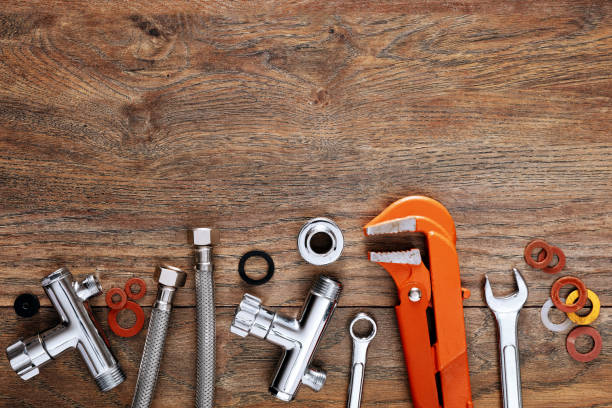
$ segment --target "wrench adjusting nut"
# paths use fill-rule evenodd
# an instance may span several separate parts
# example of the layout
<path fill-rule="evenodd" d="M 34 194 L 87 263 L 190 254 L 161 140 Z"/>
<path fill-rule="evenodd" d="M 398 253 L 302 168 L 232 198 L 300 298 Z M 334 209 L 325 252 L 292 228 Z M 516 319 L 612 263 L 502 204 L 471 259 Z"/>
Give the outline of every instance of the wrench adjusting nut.
<path fill-rule="evenodd" d="M 146 293 L 146 284 L 144 280 L 139 278 L 134 277 L 128 280 L 125 285 L 125 292 L 130 299 L 135 300 L 142 298 Z M 133 285 L 138 286 L 140 290 L 136 293 L 131 290 Z"/>
<path fill-rule="evenodd" d="M 342 253 L 344 242 L 342 233 L 339 227 L 331 219 L 319 217 L 309 220 L 302 228 L 298 236 L 298 250 L 303 259 L 313 265 L 327 265 L 337 260 Z"/>
<path fill-rule="evenodd" d="M 539 239 L 535 239 L 528 243 L 524 250 L 524 258 L 527 264 L 537 269 L 541 269 L 547 267 L 553 258 L 553 254 L 550 246 L 543 240 Z M 538 258 L 537 260 L 532 257 L 533 250 L 539 248 L 541 248 L 539 255 L 543 255 L 543 259 Z"/>
<path fill-rule="evenodd" d="M 571 331 L 566 340 L 566 347 L 568 352 L 573 359 L 580 362 L 589 362 L 595 359 L 600 354 L 602 347 L 602 338 L 598 331 L 592 327 L 588 326 L 580 326 Z M 575 343 L 577 338 L 582 335 L 586 335 L 592 338 L 594 343 L 592 350 L 587 353 L 580 353 L 576 350 Z"/>
<path fill-rule="evenodd" d="M 112 288 L 106 293 L 105 300 L 108 307 L 114 310 L 119 310 L 123 309 L 126 305 L 127 301 L 127 297 L 126 293 L 123 289 L 115 287 L 116 288 Z M 114 302 L 112 297 L 116 295 L 120 296 L 119 302 Z"/>
<path fill-rule="evenodd" d="M 578 278 L 571 276 L 564 276 L 553 283 L 551 290 L 551 298 L 556 308 L 566 313 L 570 313 L 575 312 L 585 306 L 588 298 L 588 294 L 587 289 L 583 281 Z M 559 292 L 562 287 L 568 285 L 573 285 L 579 290 L 579 296 L 576 302 L 570 305 L 565 304 L 561 301 Z"/>
<path fill-rule="evenodd" d="M 555 246 L 550 246 L 548 252 L 552 252 L 553 258 L 550 260 L 554 259 L 555 254 L 558 261 L 553 267 L 549 265 L 541 269 L 546 273 L 553 274 L 557 273 L 563 269 L 566 262 L 566 258 L 564 252 L 559 248 Z M 544 249 L 537 255 L 538 262 L 545 260 L 546 255 Z"/>
<path fill-rule="evenodd" d="M 109 326 L 113 332 L 117 335 L 121 337 L 132 337 L 139 333 L 143 327 L 145 319 L 143 310 L 137 303 L 130 301 L 126 301 L 125 308 L 130 310 L 136 315 L 136 320 L 133 326 L 129 328 L 124 328 L 120 326 L 117 320 L 117 317 L 120 311 L 121 310 L 115 309 L 111 309 L 108 315 L 108 320 Z"/>
<path fill-rule="evenodd" d="M 591 312 L 584 316 L 581 316 L 575 313 L 568 313 L 567 315 L 570 320 L 579 325 L 587 325 L 591 323 L 596 320 L 599 315 L 600 311 L 601 304 L 599 299 L 597 295 L 591 290 L 587 290 L 588 295 L 587 295 L 592 304 L 592 308 Z M 577 290 L 575 290 L 569 294 L 565 302 L 568 306 L 574 303 L 578 297 L 579 293 Z"/>

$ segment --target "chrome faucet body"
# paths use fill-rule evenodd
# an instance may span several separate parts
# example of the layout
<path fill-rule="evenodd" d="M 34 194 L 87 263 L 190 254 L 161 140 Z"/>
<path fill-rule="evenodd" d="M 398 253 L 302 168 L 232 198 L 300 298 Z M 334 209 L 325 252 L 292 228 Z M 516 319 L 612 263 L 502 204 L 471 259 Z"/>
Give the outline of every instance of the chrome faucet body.
<path fill-rule="evenodd" d="M 113 355 L 107 342 L 102 333 L 98 329 L 94 318 L 86 302 L 89 298 L 101 294 L 102 289 L 97 279 L 92 275 L 87 276 L 82 282 L 73 281 L 73 277 L 67 268 L 60 268 L 42 280 L 42 285 L 52 304 L 60 316 L 60 323 L 56 326 L 27 339 L 18 341 L 7 348 L 7 354 L 11 367 L 22 379 L 27 380 L 39 374 L 39 368 L 51 361 L 67 350 L 76 348 L 80 353 L 100 390 L 107 391 L 117 386 L 125 380 L 125 376 Z"/>
<path fill-rule="evenodd" d="M 321 389 L 326 379 L 326 375 L 324 371 L 314 368 L 310 364 L 322 336 L 334 312 L 342 287 L 340 283 L 325 276 L 319 276 L 314 282 L 306 299 L 299 318 L 295 319 L 283 315 L 261 306 L 261 299 L 246 293 L 237 309 L 236 314 L 230 330 L 235 334 L 245 337 L 250 334 L 281 347 L 284 351 L 269 389 L 270 393 L 279 399 L 285 401 L 292 401 L 301 383 L 317 391 Z"/>

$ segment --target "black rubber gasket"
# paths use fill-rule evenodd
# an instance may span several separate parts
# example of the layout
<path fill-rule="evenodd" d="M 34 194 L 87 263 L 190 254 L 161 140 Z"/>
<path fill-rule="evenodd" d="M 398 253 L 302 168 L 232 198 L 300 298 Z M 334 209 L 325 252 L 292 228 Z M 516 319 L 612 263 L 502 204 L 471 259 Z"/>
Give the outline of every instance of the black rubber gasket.
<path fill-rule="evenodd" d="M 253 285 L 260 285 L 265 283 L 269 281 L 272 277 L 274 273 L 274 263 L 272 258 L 267 252 L 258 250 L 254 250 L 246 253 L 242 256 L 239 262 L 238 269 L 239 274 L 242 279 L 247 283 Z M 260 279 L 254 279 L 248 276 L 245 271 L 245 264 L 247 260 L 252 257 L 261 257 L 266 261 L 268 265 L 268 269 L 266 275 Z"/>
<path fill-rule="evenodd" d="M 27 293 L 23 293 L 16 298 L 14 302 L 14 310 L 18 316 L 28 318 L 34 316 L 39 311 L 40 305 L 38 297 L 32 294 Z"/>

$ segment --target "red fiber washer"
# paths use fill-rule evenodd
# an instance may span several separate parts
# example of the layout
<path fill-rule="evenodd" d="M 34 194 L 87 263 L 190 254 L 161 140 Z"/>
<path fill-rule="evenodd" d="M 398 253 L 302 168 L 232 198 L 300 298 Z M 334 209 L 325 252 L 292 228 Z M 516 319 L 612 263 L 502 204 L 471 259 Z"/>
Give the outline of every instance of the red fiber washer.
<path fill-rule="evenodd" d="M 542 268 L 543 271 L 550 274 L 555 274 L 562 270 L 566 262 L 566 258 L 563 251 L 559 248 L 555 246 L 550 246 L 549 249 L 552 252 L 553 258 L 555 254 L 558 259 L 557 264 L 551 267 L 549 266 Z M 542 261 L 546 256 L 544 253 L 544 249 L 537 255 L 538 262 Z"/>
<path fill-rule="evenodd" d="M 124 308 L 126 304 L 127 300 L 127 296 L 124 290 L 120 288 L 111 288 L 106 294 L 105 298 L 107 306 L 114 310 L 120 310 Z M 114 295 L 118 295 L 120 297 L 120 301 L 117 303 L 112 301 Z"/>
<path fill-rule="evenodd" d="M 534 268 L 539 269 L 544 268 L 551 262 L 553 255 L 552 251 L 549 245 L 544 241 L 540 239 L 535 239 L 528 243 L 524 250 L 524 258 L 527 264 Z M 532 251 L 537 248 L 541 248 L 542 250 L 540 254 L 544 253 L 544 257 L 541 261 L 539 258 L 536 261 L 532 256 Z"/>
<path fill-rule="evenodd" d="M 130 299 L 135 300 L 142 298 L 146 292 L 146 284 L 144 280 L 139 278 L 130 278 L 125 285 L 125 292 Z M 132 285 L 136 285 L 140 288 L 139 292 L 134 293 L 131 289 Z"/>
<path fill-rule="evenodd" d="M 135 324 L 131 327 L 126 329 L 126 328 L 121 327 L 117 321 L 117 317 L 120 311 L 116 309 L 110 309 L 108 316 L 108 322 L 111 329 L 116 335 L 123 337 L 132 337 L 139 333 L 143 327 L 145 319 L 144 312 L 142 308 L 136 303 L 131 301 L 127 301 L 125 307 L 125 308 L 130 310 L 135 313 L 136 319 Z"/>
<path fill-rule="evenodd" d="M 602 339 L 600 333 L 592 327 L 586 326 L 580 326 L 571 331 L 566 340 L 566 348 L 571 357 L 577 361 L 582 362 L 589 362 L 595 359 L 600 354 L 602 347 Z M 582 335 L 590 336 L 593 339 L 594 345 L 591 351 L 587 353 L 579 353 L 575 347 L 575 340 Z"/>
<path fill-rule="evenodd" d="M 571 276 L 563 276 L 553 283 L 551 290 L 551 298 L 556 308 L 561 311 L 567 313 L 575 312 L 585 306 L 588 298 L 588 294 L 587 289 L 583 281 L 578 278 Z M 575 303 L 570 305 L 567 305 L 560 300 L 559 290 L 565 285 L 573 285 L 579 290 L 579 296 Z"/>

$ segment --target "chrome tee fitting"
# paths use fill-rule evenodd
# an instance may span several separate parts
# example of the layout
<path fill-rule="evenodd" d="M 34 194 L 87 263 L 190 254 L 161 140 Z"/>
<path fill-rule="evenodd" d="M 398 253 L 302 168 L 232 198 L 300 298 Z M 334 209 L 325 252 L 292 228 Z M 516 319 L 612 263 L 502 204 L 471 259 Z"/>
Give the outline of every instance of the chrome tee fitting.
<path fill-rule="evenodd" d="M 292 401 L 301 383 L 318 392 L 323 386 L 327 376 L 324 371 L 313 368 L 310 364 L 315 353 L 319 342 L 336 307 L 342 286 L 339 282 L 322 275 L 314 281 L 301 312 L 299 319 L 290 318 L 263 307 L 260 299 L 246 293 L 237 309 L 236 314 L 231 326 L 231 332 L 245 338 L 249 334 L 281 347 L 284 351 L 269 389 L 270 393 L 279 399 L 285 401 Z"/>
<path fill-rule="evenodd" d="M 96 322 L 85 302 L 90 298 L 102 293 L 102 289 L 97 279 L 92 275 L 87 276 L 82 282 L 75 282 L 72 275 L 67 268 L 60 268 L 42 280 L 42 285 L 46 293 L 59 315 L 61 320 L 60 324 L 55 327 L 24 340 L 20 340 L 7 348 L 7 354 L 11 367 L 22 379 L 27 380 L 39 374 L 39 368 L 58 356 L 67 350 L 76 348 L 80 353 L 100 390 L 104 392 L 114 388 L 125 380 L 125 376 L 113 355 L 102 333 L 98 331 Z"/>

